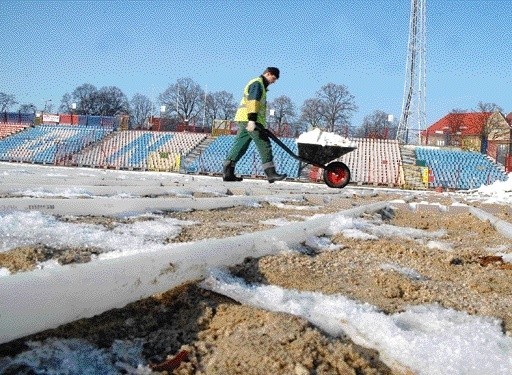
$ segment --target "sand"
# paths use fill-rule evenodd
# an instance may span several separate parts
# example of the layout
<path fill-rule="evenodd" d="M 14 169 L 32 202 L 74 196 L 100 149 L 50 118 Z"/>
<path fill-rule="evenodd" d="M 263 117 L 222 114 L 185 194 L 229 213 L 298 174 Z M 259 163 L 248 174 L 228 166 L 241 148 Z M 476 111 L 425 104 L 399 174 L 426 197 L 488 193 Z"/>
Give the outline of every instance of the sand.
<path fill-rule="evenodd" d="M 510 248 L 511 240 L 501 235 L 487 222 L 482 222 L 465 210 L 439 210 L 435 204 L 450 204 L 452 199 L 445 194 L 431 193 L 421 197 L 432 203 L 413 210 L 403 205 L 396 205 L 376 215 L 368 215 L 369 220 L 384 220 L 388 225 L 420 229 L 439 234 L 442 241 L 452 245 L 448 250 L 432 249 L 423 242 L 393 236 L 376 240 L 359 240 L 336 235 L 330 239 L 342 249 L 335 251 L 315 251 L 289 252 L 257 259 L 248 257 L 244 263 L 231 268 L 231 272 L 251 283 L 272 284 L 291 289 L 343 295 L 355 300 L 368 303 L 389 314 L 402 311 L 411 305 L 434 304 L 475 315 L 499 318 L 507 336 L 512 333 L 512 266 L 494 255 L 493 250 L 504 244 Z M 356 345 L 347 337 L 332 337 L 302 318 L 282 313 L 271 312 L 240 304 L 224 296 L 202 289 L 197 282 L 193 282 L 92 318 L 78 321 L 0 346 L 0 356 L 12 356 L 26 349 L 26 340 L 44 340 L 52 338 L 83 338 L 98 346 L 108 348 L 117 339 L 142 339 L 144 343 L 143 355 L 156 373 L 181 374 L 399 374 L 408 373 L 407 369 L 386 365 L 376 351 Z M 180 234 L 169 242 L 184 242 L 231 236 L 272 228 L 271 219 L 304 220 L 305 216 L 335 212 L 367 203 L 396 198 L 393 194 L 377 193 L 370 196 L 348 196 L 337 199 L 287 202 L 299 206 L 301 210 L 284 210 L 278 206 L 266 203 L 258 207 L 238 207 L 216 210 L 184 212 L 166 212 L 167 216 L 197 222 L 192 226 L 185 226 Z M 0 266 L 7 267 L 14 273 L 30 270 L 38 261 L 53 258 L 65 263 L 89 261 L 94 249 L 67 249 L 63 251 L 36 246 L 0 253 Z M 506 205 L 478 205 L 510 223 L 511 211 Z M 113 218 L 89 216 L 76 219 L 109 226 Z M 407 277 L 395 267 L 416 270 L 418 277 Z M 22 373 L 23 369 L 17 368 L 10 373 Z"/>

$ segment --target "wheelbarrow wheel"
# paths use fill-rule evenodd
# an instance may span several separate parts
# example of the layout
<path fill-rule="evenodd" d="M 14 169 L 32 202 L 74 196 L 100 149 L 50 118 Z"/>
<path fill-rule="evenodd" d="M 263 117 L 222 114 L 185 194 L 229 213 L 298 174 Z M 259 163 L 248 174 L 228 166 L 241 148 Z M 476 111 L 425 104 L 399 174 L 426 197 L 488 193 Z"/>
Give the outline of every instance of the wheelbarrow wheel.
<path fill-rule="evenodd" d="M 342 188 L 346 186 L 350 181 L 350 171 L 347 165 L 341 162 L 332 162 L 325 167 L 323 175 L 324 181 L 329 187 L 334 188 Z"/>

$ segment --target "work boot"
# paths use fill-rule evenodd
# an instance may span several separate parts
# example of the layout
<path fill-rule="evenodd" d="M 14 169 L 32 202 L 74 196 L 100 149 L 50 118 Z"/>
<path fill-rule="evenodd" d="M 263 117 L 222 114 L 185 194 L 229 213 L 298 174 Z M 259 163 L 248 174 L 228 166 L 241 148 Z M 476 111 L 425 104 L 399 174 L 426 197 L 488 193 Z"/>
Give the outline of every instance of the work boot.
<path fill-rule="evenodd" d="M 267 175 L 268 182 L 271 183 L 285 179 L 288 176 L 285 174 L 278 174 L 275 169 L 275 167 L 269 167 L 264 170 L 266 175 Z"/>
<path fill-rule="evenodd" d="M 234 162 L 230 160 L 226 160 L 224 163 L 223 172 L 223 181 L 241 181 L 244 179 L 241 177 L 237 177 L 235 174 L 235 164 Z"/>

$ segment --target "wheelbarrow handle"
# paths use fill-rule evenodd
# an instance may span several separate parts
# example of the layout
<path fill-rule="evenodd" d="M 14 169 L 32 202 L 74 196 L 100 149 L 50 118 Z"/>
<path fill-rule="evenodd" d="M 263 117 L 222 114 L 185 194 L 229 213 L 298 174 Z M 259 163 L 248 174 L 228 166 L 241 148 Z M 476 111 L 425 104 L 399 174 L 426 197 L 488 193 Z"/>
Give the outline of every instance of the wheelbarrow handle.
<path fill-rule="evenodd" d="M 262 127 L 258 128 L 270 138 L 291 156 L 297 160 L 301 161 L 305 161 L 297 155 L 279 139 L 273 132 L 266 128 Z"/>

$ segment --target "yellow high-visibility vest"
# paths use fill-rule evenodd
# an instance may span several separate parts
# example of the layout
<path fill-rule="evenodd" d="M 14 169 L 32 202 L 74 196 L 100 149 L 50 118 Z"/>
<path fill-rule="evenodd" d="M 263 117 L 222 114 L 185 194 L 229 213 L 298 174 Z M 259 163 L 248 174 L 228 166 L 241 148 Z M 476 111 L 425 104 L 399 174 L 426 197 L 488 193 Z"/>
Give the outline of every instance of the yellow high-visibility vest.
<path fill-rule="evenodd" d="M 235 121 L 244 122 L 248 122 L 248 113 L 257 113 L 257 122 L 266 127 L 266 89 L 262 77 L 258 77 L 251 80 L 247 84 L 244 89 L 244 94 L 242 98 L 234 119 Z M 262 96 L 259 101 L 257 100 L 249 100 L 248 98 L 250 85 L 257 81 L 258 81 L 262 88 Z"/>

